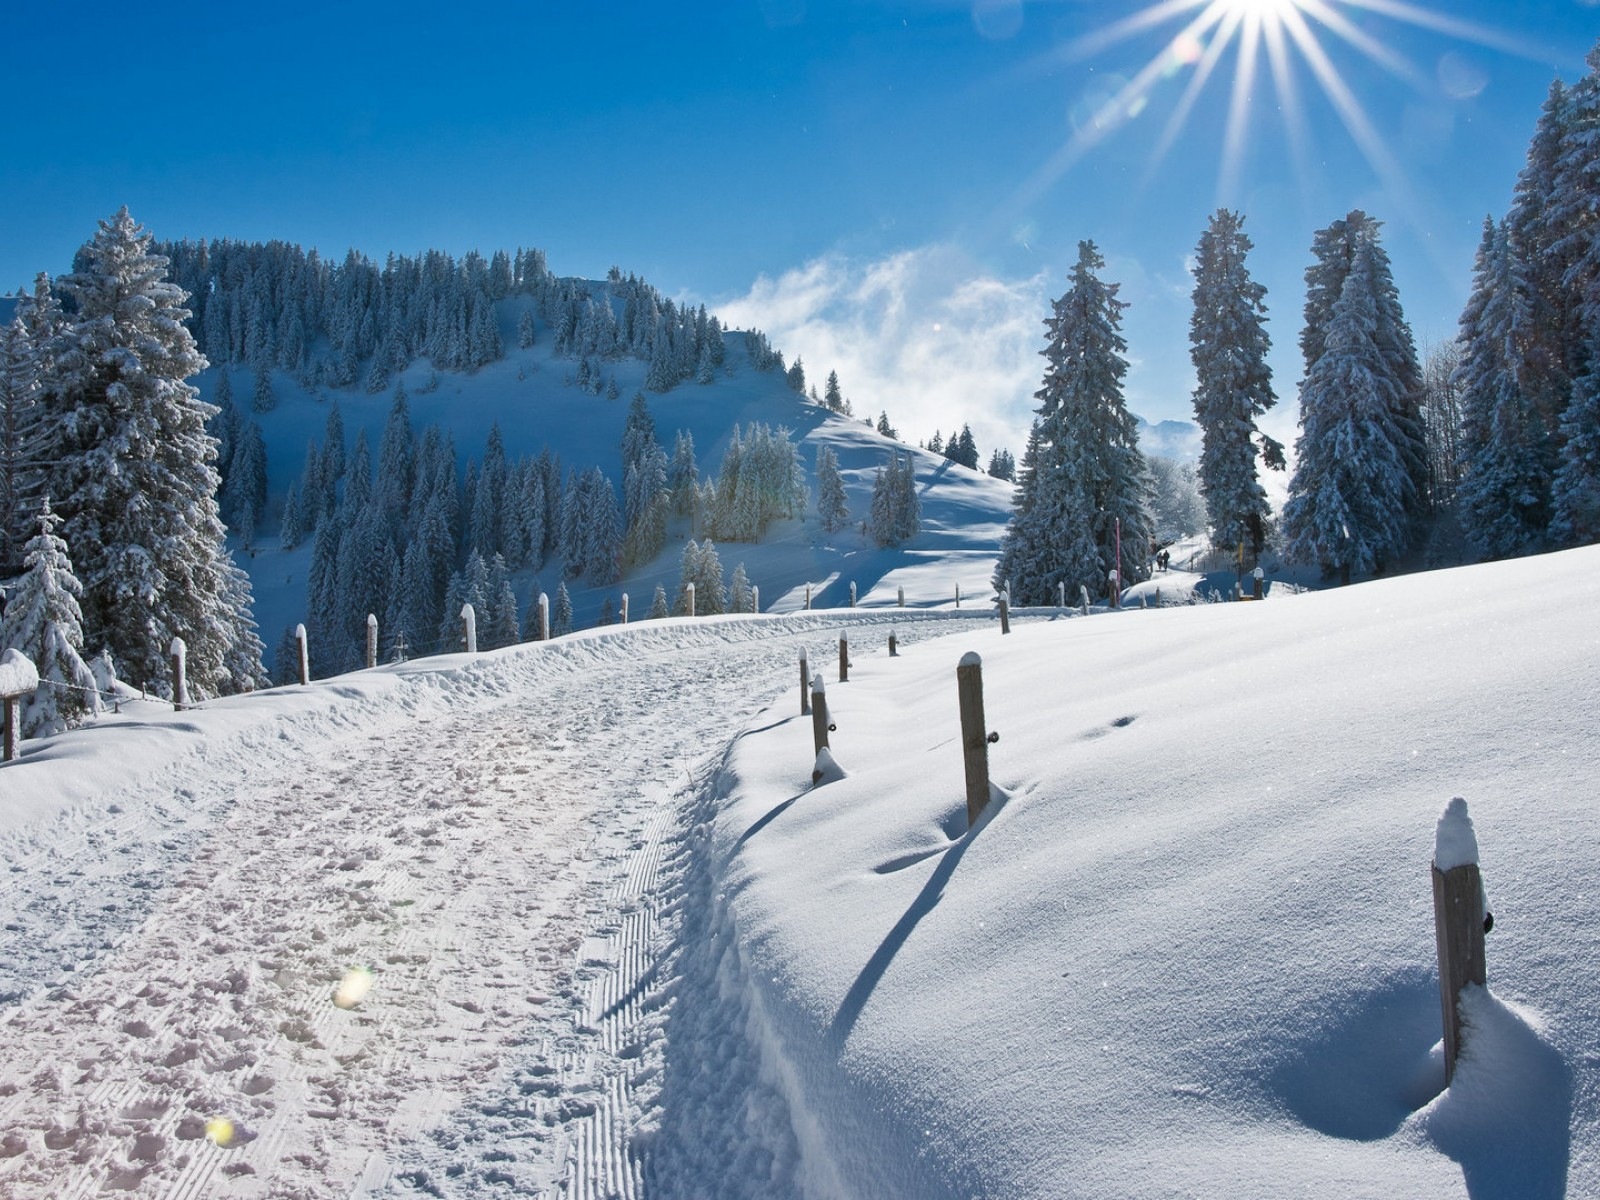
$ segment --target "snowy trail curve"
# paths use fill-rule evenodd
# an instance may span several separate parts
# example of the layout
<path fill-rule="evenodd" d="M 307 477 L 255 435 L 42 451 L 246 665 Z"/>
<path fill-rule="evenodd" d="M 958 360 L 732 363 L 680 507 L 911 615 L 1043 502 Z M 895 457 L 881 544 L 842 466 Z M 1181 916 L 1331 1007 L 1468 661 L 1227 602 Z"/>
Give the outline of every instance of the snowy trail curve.
<path fill-rule="evenodd" d="M 809 639 L 814 656 L 834 628 L 820 614 L 789 623 L 714 623 L 693 632 L 647 631 L 490 659 L 476 687 L 423 713 L 376 713 L 364 732 L 289 753 L 279 746 L 203 772 L 180 790 L 161 783 L 119 798 L 96 818 L 64 823 L 12 858 L 0 891 L 0 1064 L 0 1195 L 19 1200 L 121 1193 L 155 1197 L 329 1197 L 395 1195 L 643 1196 L 646 1170 L 633 1140 L 663 1128 L 654 1064 L 676 980 L 680 910 L 666 915 L 694 850 L 682 831 L 698 787 L 690 771 L 792 682 L 795 645 Z M 348 1008 L 333 1002 L 345 979 L 372 990 Z"/>

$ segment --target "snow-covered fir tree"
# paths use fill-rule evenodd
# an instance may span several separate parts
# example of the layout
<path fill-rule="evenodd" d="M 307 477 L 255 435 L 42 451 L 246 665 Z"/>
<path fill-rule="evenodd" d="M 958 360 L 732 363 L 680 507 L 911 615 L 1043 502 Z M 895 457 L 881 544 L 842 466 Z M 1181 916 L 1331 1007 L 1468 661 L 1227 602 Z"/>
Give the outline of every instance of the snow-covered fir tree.
<path fill-rule="evenodd" d="M 61 336 L 61 354 L 41 398 L 50 422 L 64 433 L 47 482 L 82 578 L 85 633 L 92 643 L 107 645 L 132 678 L 159 684 L 168 678 L 167 648 L 175 635 L 188 645 L 188 686 L 196 698 L 246 688 L 265 677 L 258 657 L 241 673 L 228 665 L 259 642 L 249 615 L 248 584 L 240 582 L 224 547 L 224 529 L 217 510 L 216 444 L 204 428 L 211 411 L 188 380 L 206 365 L 183 321 L 189 316 L 182 290 L 164 279 L 168 261 L 149 251 L 151 238 L 124 209 L 105 222 L 78 254 L 79 269 L 60 282 L 77 307 Z"/>
<path fill-rule="evenodd" d="M 920 531 L 920 505 L 911 455 L 895 453 L 887 465 L 879 468 L 876 474 L 870 508 L 869 525 L 873 539 L 880 546 L 898 545 L 915 536 Z"/>
<path fill-rule="evenodd" d="M 1124 587 L 1148 577 L 1150 518 L 1146 504 L 1147 472 L 1137 444 L 1137 425 L 1125 405 L 1121 382 L 1127 370 L 1126 343 L 1120 332 L 1122 303 L 1117 297 L 1118 285 L 1103 282 L 1097 273 L 1105 264 L 1092 241 L 1081 242 L 1070 285 L 1047 319 L 1046 373 L 1036 397 L 1040 402 L 1010 526 L 1005 537 L 994 583 L 998 590 L 1009 579 L 1014 604 L 1041 605 L 1055 603 L 1061 582 L 1073 593 L 1082 585 L 1094 596 L 1108 596 L 1113 578 Z"/>
<path fill-rule="evenodd" d="M 1512 557 L 1544 549 L 1552 516 L 1552 488 L 1558 460 L 1545 415 L 1560 408 L 1559 401 L 1539 390 L 1553 385 L 1557 374 L 1540 357 L 1550 346 L 1537 332 L 1537 299 L 1521 272 L 1521 263 L 1512 248 L 1508 223 L 1486 221 L 1475 267 L 1473 291 L 1461 319 L 1462 360 L 1456 376 L 1461 388 L 1461 480 L 1459 491 L 1464 528 L 1480 551 L 1489 557 Z"/>
<path fill-rule="evenodd" d="M 974 470 L 979 469 L 980 456 L 970 426 L 964 424 L 959 434 L 954 435 L 945 446 L 943 452 L 944 456 L 951 461 Z"/>
<path fill-rule="evenodd" d="M 668 486 L 671 494 L 672 514 L 678 517 L 688 517 L 693 513 L 699 484 L 699 478 L 692 435 L 688 431 L 680 430 L 675 435 L 674 449 L 668 472 Z"/>
<path fill-rule="evenodd" d="M 1013 482 L 1016 478 L 1016 465 L 1014 457 L 1008 450 L 998 448 L 992 452 L 987 471 L 991 477 Z"/>
<path fill-rule="evenodd" d="M 1252 279 L 1245 260 L 1253 244 L 1242 228 L 1243 216 L 1221 208 L 1212 217 L 1196 249 L 1189 350 L 1197 381 L 1192 404 L 1203 437 L 1198 476 L 1214 547 L 1230 549 L 1242 543 L 1254 559 L 1259 557 L 1266 543 L 1270 506 L 1258 476 L 1258 461 L 1270 469 L 1285 468 L 1282 445 L 1259 431 L 1255 421 L 1276 403 L 1266 358 L 1271 343 L 1266 331 L 1265 287 Z"/>
<path fill-rule="evenodd" d="M 9 597 L 0 626 L 0 643 L 25 655 L 36 666 L 41 686 L 20 703 L 19 714 L 23 737 L 44 736 L 74 726 L 100 709 L 95 677 L 82 658 L 83 628 L 78 598 L 82 589 L 73 569 L 66 543 L 55 532 L 60 520 L 51 510 L 46 496 L 37 515 L 38 531 L 25 547 L 25 569 Z"/>
<path fill-rule="evenodd" d="M 1380 570 L 1404 549 L 1408 538 L 1407 499 L 1413 484 L 1396 419 L 1398 385 L 1379 339 L 1380 304 L 1373 250 L 1368 243 L 1359 247 L 1325 328 L 1321 352 L 1301 388 L 1301 433 L 1296 444 L 1296 466 L 1283 516 L 1284 551 L 1291 560 L 1315 564 L 1347 583 L 1352 573 Z"/>
<path fill-rule="evenodd" d="M 845 408 L 845 402 L 836 371 L 830 371 L 825 386 L 823 401 L 828 409 L 835 412 L 843 412 Z"/>
<path fill-rule="evenodd" d="M 817 449 L 817 509 L 823 530 L 828 533 L 836 532 L 850 523 L 850 516 L 845 488 L 839 470 L 837 456 L 831 446 L 823 445 Z"/>
<path fill-rule="evenodd" d="M 551 619 L 551 638 L 567 635 L 573 632 L 574 624 L 574 613 L 571 598 L 564 580 L 559 584 Z"/>
<path fill-rule="evenodd" d="M 736 565 L 728 585 L 729 611 L 735 613 L 754 612 L 752 590 L 743 561 Z"/>
<path fill-rule="evenodd" d="M 672 610 L 675 615 L 688 614 L 688 585 L 694 585 L 695 605 L 694 611 L 697 616 L 722 614 L 728 611 L 728 598 L 724 586 L 721 560 L 713 542 L 709 538 L 700 543 L 690 540 L 685 546 L 680 559 L 680 578 L 676 601 Z"/>
<path fill-rule="evenodd" d="M 646 614 L 646 619 L 658 619 L 668 617 L 670 613 L 666 591 L 664 585 L 658 583 L 654 589 L 651 603 Z"/>

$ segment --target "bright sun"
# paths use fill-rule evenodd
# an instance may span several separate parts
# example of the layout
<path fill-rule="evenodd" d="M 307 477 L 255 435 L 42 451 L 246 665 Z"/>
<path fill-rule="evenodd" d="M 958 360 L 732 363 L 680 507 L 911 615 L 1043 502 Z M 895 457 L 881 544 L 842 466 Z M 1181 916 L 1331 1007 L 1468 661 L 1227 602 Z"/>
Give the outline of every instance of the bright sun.
<path fill-rule="evenodd" d="M 1428 9 L 1413 0 L 1155 0 L 1147 6 L 1076 40 L 1062 52 L 1069 59 L 1085 59 L 1120 43 L 1178 24 L 1157 53 L 1132 77 L 1094 105 L 1065 144 L 1041 168 L 1026 191 L 1039 194 L 1100 143 L 1146 113 L 1158 88 L 1181 85 L 1151 155 L 1152 172 L 1177 140 L 1206 87 L 1224 63 L 1232 62 L 1226 128 L 1218 185 L 1219 199 L 1226 203 L 1236 188 L 1252 112 L 1280 112 L 1292 151 L 1301 162 L 1309 141 L 1300 93 L 1308 75 L 1380 178 L 1403 193 L 1402 169 L 1331 58 L 1327 44 L 1341 44 L 1423 91 L 1432 73 L 1420 69 L 1368 28 L 1375 20 L 1415 27 L 1525 57 L 1539 57 L 1536 51 L 1505 34 Z M 1274 97 L 1257 80 L 1264 63 Z M 1351 11 L 1364 15 L 1365 21 L 1352 20 Z"/>

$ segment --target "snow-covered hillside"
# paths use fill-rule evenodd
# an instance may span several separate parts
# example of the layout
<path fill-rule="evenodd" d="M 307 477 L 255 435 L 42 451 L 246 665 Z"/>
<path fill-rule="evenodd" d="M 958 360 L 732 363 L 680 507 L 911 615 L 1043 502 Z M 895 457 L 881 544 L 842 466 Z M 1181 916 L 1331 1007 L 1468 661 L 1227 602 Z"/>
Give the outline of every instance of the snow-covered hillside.
<path fill-rule="evenodd" d="M 1600 1008 L 1594 1003 L 1600 900 L 1591 879 L 1600 819 L 1581 782 L 1596 752 L 1600 551 L 1585 550 L 1251 603 L 1101 613 L 1021 612 L 1005 636 L 986 612 L 867 610 L 652 622 L 484 654 L 436 658 L 174 712 L 147 703 L 55 740 L 25 743 L 23 761 L 3 768 L 8 832 L 0 840 L 0 1194 L 26 1200 L 121 1192 L 150 1196 L 1106 1197 L 1241 1196 L 1563 1197 L 1600 1194 Z M 1468 995 L 1465 1054 L 1449 1091 L 1441 1086 L 1429 864 L 1436 818 L 1453 794 L 1469 801 L 1494 914 L 1487 993 Z M 972 651 L 982 656 L 995 797 L 976 829 L 966 830 L 954 667 Z M 845 777 L 812 788 L 812 724 L 798 712 L 797 649 L 828 677 L 832 751 Z M 839 633 L 853 648 L 849 682 L 835 682 Z"/>
<path fill-rule="evenodd" d="M 740 332 L 726 334 L 727 366 L 711 384 L 683 383 L 665 393 L 645 392 L 659 438 L 670 453 L 676 430 L 691 433 L 702 475 L 716 475 L 735 425 L 785 426 L 795 434 L 813 495 L 804 519 L 776 524 L 758 544 L 720 544 L 718 549 L 728 574 L 741 561 L 760 590 L 763 612 L 800 608 L 808 582 L 818 603 L 844 603 L 853 580 L 862 604 L 894 602 L 903 584 L 925 604 L 953 603 L 956 586 L 968 597 L 993 594 L 990 583 L 1013 492 L 1012 485 L 876 434 L 865 422 L 832 413 L 792 392 L 781 372 L 753 369 Z M 422 359 L 400 374 L 416 431 L 435 424 L 451 434 L 462 465 L 481 456 L 491 428 L 498 423 L 509 459 L 549 449 L 571 468 L 602 467 L 621 494 L 621 440 L 630 398 L 643 388 L 648 364 L 626 357 L 606 364 L 618 384 L 618 400 L 592 394 L 573 385 L 574 361 L 553 355 L 549 331 L 540 324 L 535 346 L 517 349 L 515 309 L 508 302 L 501 315 L 507 355 L 471 374 L 436 372 Z M 289 552 L 279 549 L 276 534 L 283 497 L 300 472 L 310 439 L 322 440 L 331 402 L 337 399 L 349 446 L 363 429 L 375 453 L 393 402 L 392 388 L 372 395 L 359 388 L 305 391 L 284 371 L 271 373 L 276 405 L 266 413 L 247 412 L 253 376 L 246 367 L 229 368 L 234 401 L 262 427 L 269 463 L 270 494 L 261 536 L 250 551 L 233 544 L 236 558 L 252 577 L 258 625 L 270 649 L 284 629 L 304 620 L 310 541 Z M 924 532 L 903 546 L 881 551 L 860 529 L 869 509 L 874 473 L 896 452 L 914 456 Z M 569 582 L 579 627 L 593 623 L 608 598 L 615 606 L 624 590 L 640 613 L 658 582 L 675 592 L 682 544 L 695 530 L 679 521 L 664 553 L 614 585 L 590 587 L 582 580 Z M 823 534 L 815 512 L 815 455 L 824 444 L 837 452 L 854 523 L 835 534 Z M 523 573 L 515 582 L 524 607 L 535 581 L 552 596 L 560 576 L 553 570 Z M 215 397 L 221 368 L 211 368 L 197 380 L 205 399 Z M 922 578 L 928 562 L 939 561 L 938 578 Z"/>

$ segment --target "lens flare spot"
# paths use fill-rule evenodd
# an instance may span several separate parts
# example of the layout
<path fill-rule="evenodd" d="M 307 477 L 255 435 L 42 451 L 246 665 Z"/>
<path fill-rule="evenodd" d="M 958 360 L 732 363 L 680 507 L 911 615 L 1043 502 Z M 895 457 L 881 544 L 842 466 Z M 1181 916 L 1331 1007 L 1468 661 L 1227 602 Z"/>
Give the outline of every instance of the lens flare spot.
<path fill-rule="evenodd" d="M 205 1130 L 207 1138 L 213 1143 L 219 1147 L 225 1148 L 233 1144 L 236 1134 L 235 1128 L 231 1120 L 225 1117 L 214 1117 L 207 1120 Z"/>
<path fill-rule="evenodd" d="M 369 967 L 356 967 L 348 971 L 335 990 L 333 998 L 334 1005 L 342 1009 L 351 1009 L 360 1004 L 370 991 L 373 983 L 373 973 Z"/>

